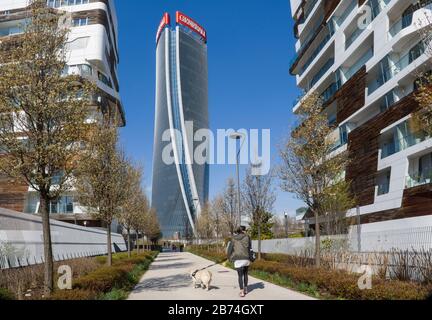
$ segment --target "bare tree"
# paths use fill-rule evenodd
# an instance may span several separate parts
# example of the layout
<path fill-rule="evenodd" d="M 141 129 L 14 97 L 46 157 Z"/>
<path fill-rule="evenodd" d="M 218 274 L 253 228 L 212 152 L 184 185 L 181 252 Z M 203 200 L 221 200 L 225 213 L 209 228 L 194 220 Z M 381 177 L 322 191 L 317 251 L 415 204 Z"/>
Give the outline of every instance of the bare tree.
<path fill-rule="evenodd" d="M 247 172 L 243 186 L 242 196 L 245 209 L 251 220 L 252 224 L 252 229 L 256 228 L 258 241 L 258 259 L 261 259 L 261 242 L 263 237 L 262 233 L 264 225 L 271 233 L 271 220 L 272 216 L 271 212 L 276 199 L 276 197 L 273 185 L 273 178 L 272 173 L 265 175 L 253 175 L 250 167 Z"/>
<path fill-rule="evenodd" d="M 147 200 L 142 198 L 143 192 L 141 187 L 142 175 L 142 168 L 134 165 L 131 163 L 126 163 L 126 171 L 123 173 L 126 174 L 125 181 L 126 179 L 126 184 L 124 186 L 124 191 L 126 195 L 125 201 L 121 208 L 121 212 L 119 221 L 127 231 L 128 253 L 129 258 L 131 255 L 131 230 L 139 219 L 139 215 L 145 213 L 141 211 L 143 206 L 142 202 Z"/>
<path fill-rule="evenodd" d="M 60 16 L 58 12 L 47 8 L 45 0 L 32 0 L 27 10 L 23 34 L 0 41 L 0 151 L 5 154 L 0 158 L 0 168 L 2 173 L 10 177 L 27 183 L 39 193 L 40 204 L 38 213 L 42 216 L 45 266 L 44 273 L 44 290 L 46 297 L 53 291 L 53 260 L 49 214 L 49 205 L 72 187 L 73 173 L 81 153 L 80 143 L 86 140 L 88 129 L 87 119 L 89 112 L 92 93 L 94 89 L 92 85 L 78 76 L 64 75 L 66 64 L 66 45 L 68 38 L 69 28 L 59 26 Z"/>
<path fill-rule="evenodd" d="M 114 220 L 120 217 L 121 209 L 128 197 L 129 196 L 125 187 L 127 184 L 127 159 L 123 152 L 119 151 L 117 146 L 118 132 L 117 128 L 112 126 L 109 119 L 92 129 L 89 146 L 86 150 L 88 154 L 81 162 L 78 170 L 76 187 L 78 192 L 78 197 L 79 201 L 85 208 L 88 213 L 105 222 L 107 231 L 107 248 L 108 254 L 107 265 L 112 266 L 112 255 L 111 226 Z"/>
<path fill-rule="evenodd" d="M 221 208 L 221 219 L 225 225 L 226 225 L 230 235 L 234 235 L 234 233 L 238 224 L 237 208 L 238 198 L 236 186 L 234 179 L 230 178 L 227 181 L 225 190 L 223 192 L 221 200 L 219 204 Z"/>
<path fill-rule="evenodd" d="M 146 195 L 142 189 L 140 189 L 135 198 L 136 205 L 133 210 L 135 210 L 134 218 L 131 222 L 131 227 L 135 230 L 137 247 L 137 251 L 139 254 L 139 237 L 140 233 L 144 233 L 147 222 L 148 217 L 150 208 L 148 199 Z"/>
<path fill-rule="evenodd" d="M 200 215 L 198 216 L 197 221 L 197 232 L 200 239 L 205 240 L 209 243 L 209 241 L 213 238 L 214 234 L 214 223 L 213 218 L 211 214 L 211 209 L 210 204 L 206 203 L 203 207 Z"/>
<path fill-rule="evenodd" d="M 313 92 L 302 100 L 298 115 L 301 125 L 292 132 L 285 145 L 280 151 L 282 162 L 279 171 L 282 189 L 295 195 L 306 204 L 308 208 L 315 216 L 315 234 L 316 238 L 315 251 L 316 266 L 320 267 L 320 218 L 326 215 L 330 204 L 336 201 L 334 185 L 338 185 L 339 192 L 348 192 L 350 184 L 343 179 L 343 173 L 348 162 L 348 158 L 346 153 L 335 156 L 330 156 L 336 142 L 330 137 L 335 128 L 330 127 L 326 116 L 323 112 L 323 106 L 321 98 Z M 338 210 L 348 210 L 351 202 L 340 203 Z M 350 195 L 345 195 L 343 199 L 349 199 Z"/>
<path fill-rule="evenodd" d="M 210 206 L 210 213 L 214 228 L 214 234 L 216 238 L 216 240 L 219 244 L 219 241 L 223 235 L 224 231 L 224 227 L 222 217 L 222 212 L 221 208 L 222 208 L 221 204 L 223 201 L 222 197 L 218 196 L 212 202 Z"/>
<path fill-rule="evenodd" d="M 148 214 L 147 218 L 147 222 L 145 228 L 145 232 L 144 232 L 148 239 L 155 245 L 160 240 L 162 235 L 158 218 L 157 213 L 155 209 L 151 209 Z"/>

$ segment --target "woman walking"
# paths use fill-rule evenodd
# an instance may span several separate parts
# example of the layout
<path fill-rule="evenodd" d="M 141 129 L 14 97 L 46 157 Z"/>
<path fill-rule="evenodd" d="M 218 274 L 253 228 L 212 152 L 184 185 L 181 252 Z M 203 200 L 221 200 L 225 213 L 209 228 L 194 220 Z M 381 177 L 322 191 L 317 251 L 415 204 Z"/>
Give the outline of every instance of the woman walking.
<path fill-rule="evenodd" d="M 251 249 L 252 251 L 251 241 L 250 237 L 245 233 L 246 229 L 245 227 L 240 227 L 236 232 L 232 239 L 229 243 L 227 248 L 227 252 L 229 260 L 234 263 L 234 266 L 238 273 L 238 279 L 240 290 L 240 296 L 243 297 L 248 293 L 248 270 L 251 263 L 250 259 Z"/>

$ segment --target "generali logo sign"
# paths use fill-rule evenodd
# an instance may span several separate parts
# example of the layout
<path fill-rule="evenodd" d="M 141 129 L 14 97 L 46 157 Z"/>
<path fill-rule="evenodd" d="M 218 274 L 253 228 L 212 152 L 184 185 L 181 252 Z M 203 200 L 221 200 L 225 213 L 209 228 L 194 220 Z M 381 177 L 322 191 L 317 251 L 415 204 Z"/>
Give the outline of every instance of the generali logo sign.
<path fill-rule="evenodd" d="M 205 29 L 193 19 L 178 11 L 177 10 L 176 17 L 176 22 L 189 28 L 193 31 L 200 35 L 204 40 L 206 43 L 207 41 L 207 34 Z"/>
<path fill-rule="evenodd" d="M 156 38 L 156 42 L 157 44 L 163 31 L 165 27 L 170 25 L 170 15 L 167 13 L 165 13 L 159 25 L 157 32 Z"/>

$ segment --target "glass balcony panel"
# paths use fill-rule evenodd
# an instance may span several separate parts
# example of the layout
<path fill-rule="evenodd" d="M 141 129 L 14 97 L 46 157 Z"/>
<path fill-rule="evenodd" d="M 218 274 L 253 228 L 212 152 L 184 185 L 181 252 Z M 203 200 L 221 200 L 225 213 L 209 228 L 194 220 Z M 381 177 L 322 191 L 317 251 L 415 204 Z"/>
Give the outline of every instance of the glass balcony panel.
<path fill-rule="evenodd" d="M 416 172 L 409 175 L 406 180 L 406 188 L 412 188 L 432 183 L 432 169 L 430 168 L 426 170 L 424 170 L 421 172 Z"/>
<path fill-rule="evenodd" d="M 383 144 L 381 148 L 382 152 L 381 153 L 381 160 L 395 154 L 408 148 L 423 142 L 429 138 L 424 132 L 418 132 L 416 133 L 411 133 L 399 139 L 394 140 Z"/>

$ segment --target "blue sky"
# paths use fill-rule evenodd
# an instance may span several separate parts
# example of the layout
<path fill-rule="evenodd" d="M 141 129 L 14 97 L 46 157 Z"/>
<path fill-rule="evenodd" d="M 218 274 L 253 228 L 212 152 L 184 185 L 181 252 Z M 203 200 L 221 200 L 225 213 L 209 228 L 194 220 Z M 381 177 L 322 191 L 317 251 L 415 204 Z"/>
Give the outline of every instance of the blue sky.
<path fill-rule="evenodd" d="M 295 78 L 289 75 L 289 64 L 294 54 L 293 24 L 288 0 L 217 0 L 120 0 L 116 2 L 119 23 L 120 71 L 121 94 L 127 118 L 127 127 L 122 130 L 122 142 L 130 155 L 145 166 L 145 184 L 149 190 L 151 183 L 155 97 L 155 36 L 157 28 L 164 12 L 169 12 L 174 18 L 175 10 L 179 10 L 192 17 L 205 27 L 208 33 L 210 126 L 212 130 L 223 129 L 271 129 L 272 141 L 272 160 L 274 165 L 278 162 L 277 146 L 288 133 L 294 121 L 292 113 L 292 103 L 298 93 L 295 83 Z M 211 169 L 210 180 L 210 193 L 212 197 L 222 190 L 227 178 L 235 176 L 235 166 L 213 165 Z M 302 204 L 292 196 L 281 191 L 276 181 L 278 199 L 275 205 L 275 214 L 281 214 L 285 211 L 292 213 Z"/>

